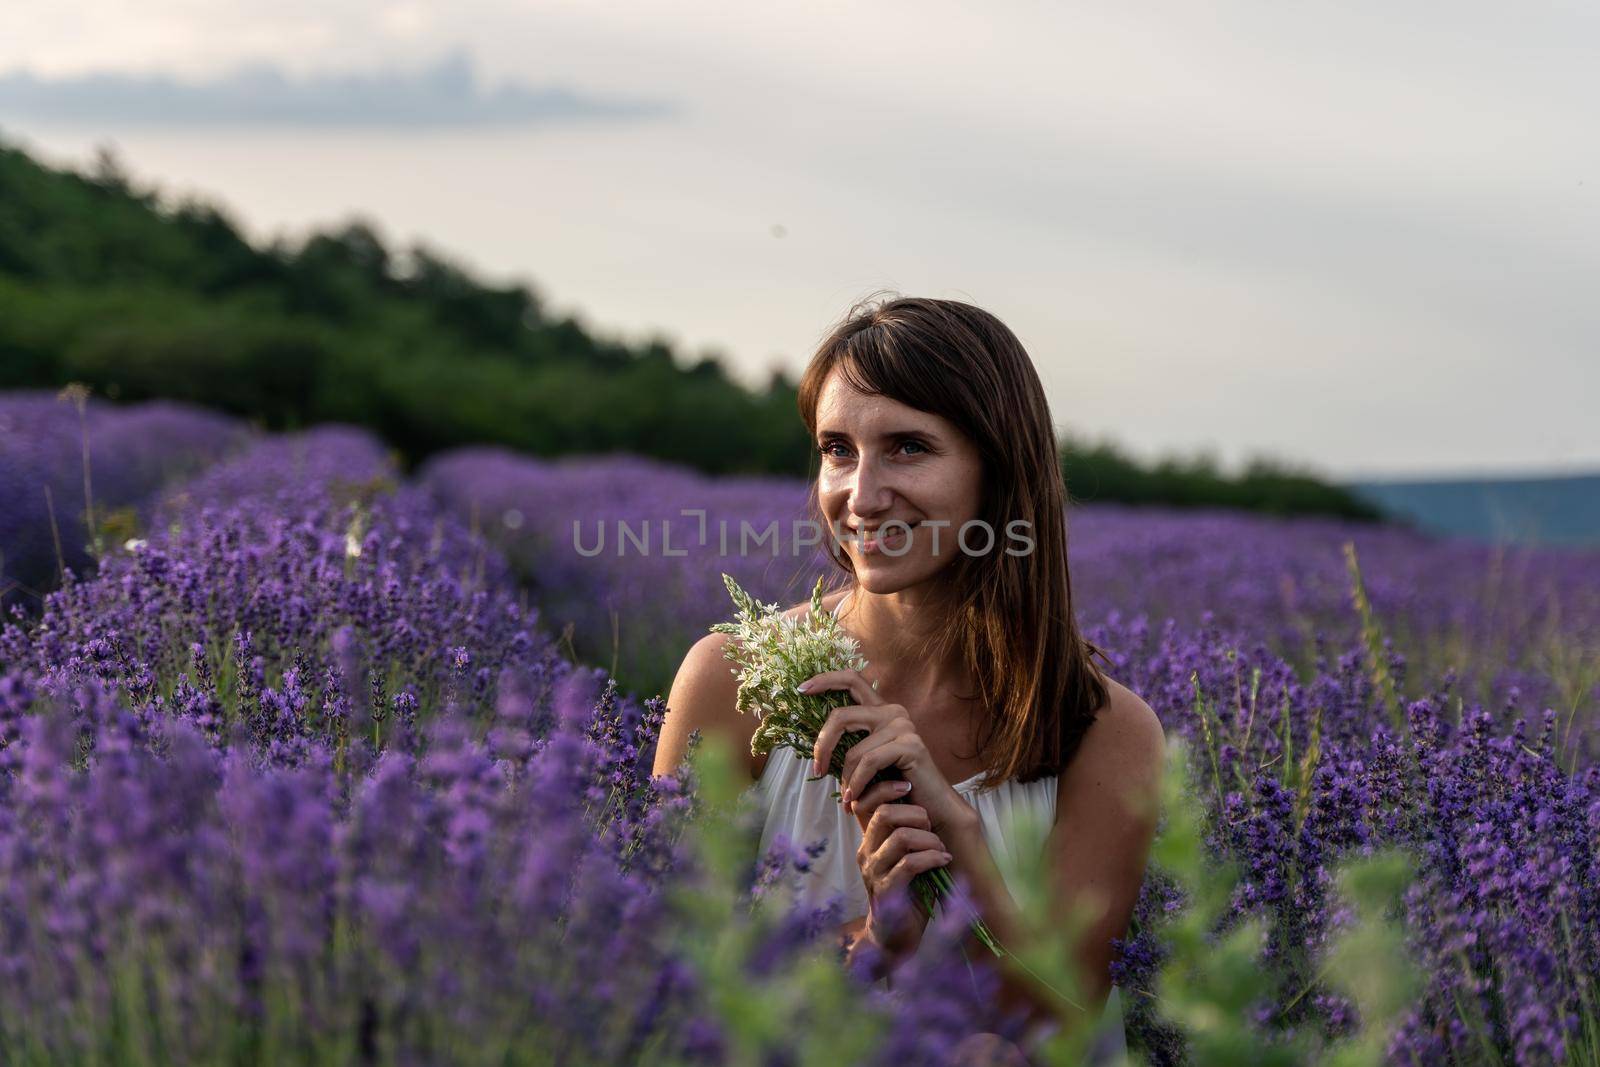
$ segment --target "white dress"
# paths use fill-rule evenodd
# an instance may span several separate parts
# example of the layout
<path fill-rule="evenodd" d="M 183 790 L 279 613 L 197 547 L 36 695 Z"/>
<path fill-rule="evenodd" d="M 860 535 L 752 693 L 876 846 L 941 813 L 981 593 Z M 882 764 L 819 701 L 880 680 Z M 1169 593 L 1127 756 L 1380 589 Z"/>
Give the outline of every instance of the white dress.
<path fill-rule="evenodd" d="M 769 755 L 763 773 L 753 790 L 765 815 L 760 845 L 763 855 L 781 835 L 798 848 L 826 839 L 827 849 L 800 878 L 802 899 L 818 906 L 835 892 L 843 894 L 842 922 L 867 915 L 869 900 L 854 856 L 863 836 L 856 818 L 833 797 L 838 785 L 830 776 L 810 782 L 810 759 L 796 757 L 789 749 L 777 749 Z M 1013 815 L 1027 812 L 1052 826 L 1055 817 L 1057 776 L 1049 776 L 1023 784 L 1011 779 L 990 790 L 979 790 L 983 772 L 952 786 L 980 816 L 981 832 L 1004 878 L 1012 845 L 1005 832 Z M 1113 984 L 1107 999 L 1094 1045 L 1116 1062 L 1125 1048 L 1120 990 Z"/>

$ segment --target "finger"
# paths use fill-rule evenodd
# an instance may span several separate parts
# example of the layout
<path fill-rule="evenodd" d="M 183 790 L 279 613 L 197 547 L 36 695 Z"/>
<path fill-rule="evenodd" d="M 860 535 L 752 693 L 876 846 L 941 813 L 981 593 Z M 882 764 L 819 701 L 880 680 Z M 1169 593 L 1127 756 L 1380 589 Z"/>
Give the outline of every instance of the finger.
<path fill-rule="evenodd" d="M 906 854 L 924 851 L 947 852 L 941 839 L 931 831 L 909 826 L 894 827 L 891 832 L 884 840 L 882 846 L 872 853 L 865 866 L 870 876 L 884 878 Z"/>
<path fill-rule="evenodd" d="M 844 733 L 851 730 L 873 730 L 885 717 L 880 708 L 857 705 L 845 705 L 832 710 L 818 733 L 813 752 L 813 770 L 816 775 L 826 774 L 831 765 L 833 750 Z"/>
<path fill-rule="evenodd" d="M 800 691 L 809 694 L 841 690 L 848 691 L 856 703 L 865 706 L 875 706 L 885 702 L 871 682 L 859 671 L 850 668 L 819 673 L 799 683 Z"/>
<path fill-rule="evenodd" d="M 915 750 L 911 742 L 905 737 L 897 737 L 892 740 L 869 751 L 856 762 L 850 776 L 842 779 L 842 796 L 851 799 L 865 791 L 875 775 L 886 767 L 895 766 L 912 754 Z"/>
<path fill-rule="evenodd" d="M 868 736 L 858 741 L 847 750 L 841 762 L 841 782 L 847 781 L 851 778 L 854 768 L 866 754 L 892 741 L 904 732 L 900 718 L 894 718 L 887 721 L 880 721 Z M 847 805 L 858 797 L 859 792 L 841 796 L 841 801 Z"/>
<path fill-rule="evenodd" d="M 854 800 L 849 809 L 856 817 L 864 831 L 880 805 L 889 805 L 895 808 L 914 807 L 914 805 L 894 802 L 908 795 L 911 789 L 911 783 L 903 780 L 880 782 L 869 787 L 860 798 Z"/>
<path fill-rule="evenodd" d="M 863 829 L 863 843 L 869 853 L 880 848 L 893 829 L 902 826 L 931 830 L 931 821 L 925 809 L 915 804 L 888 804 L 879 809 Z"/>
<path fill-rule="evenodd" d="M 950 853 L 940 850 L 926 850 L 909 853 L 902 857 L 881 881 L 877 890 L 879 895 L 908 885 L 916 875 L 949 864 L 953 858 Z"/>

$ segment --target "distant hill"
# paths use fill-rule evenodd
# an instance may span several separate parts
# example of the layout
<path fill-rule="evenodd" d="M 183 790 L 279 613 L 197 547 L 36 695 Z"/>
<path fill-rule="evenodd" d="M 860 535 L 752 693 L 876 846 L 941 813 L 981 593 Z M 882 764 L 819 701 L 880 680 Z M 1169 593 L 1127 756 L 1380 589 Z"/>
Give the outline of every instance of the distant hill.
<path fill-rule="evenodd" d="M 1343 487 L 1391 515 L 1403 519 L 1428 532 L 1495 542 L 1545 546 L 1600 546 L 1600 473 L 1576 476 L 1412 481 L 1364 481 L 1348 483 Z"/>
<path fill-rule="evenodd" d="M 716 358 L 686 361 L 661 340 L 631 345 L 597 336 L 570 316 L 552 315 L 528 286 L 488 284 L 430 247 L 388 248 L 369 224 L 357 219 L 290 245 L 253 246 L 221 208 L 189 197 L 172 203 L 157 191 L 135 186 L 109 151 L 86 173 L 49 168 L 0 139 L 0 388 L 54 388 L 76 379 L 113 401 L 173 398 L 256 418 L 274 430 L 339 420 L 374 428 L 411 464 L 436 450 L 490 441 L 535 454 L 629 452 L 685 463 L 713 472 L 803 472 L 812 450 L 796 412 L 795 385 L 777 374 L 760 393 L 732 380 Z"/>
<path fill-rule="evenodd" d="M 1377 506 L 1325 480 L 1308 469 L 1263 458 L 1253 459 L 1236 475 L 1221 471 L 1214 456 L 1202 453 L 1188 458 L 1170 457 L 1149 464 L 1135 459 L 1113 442 L 1093 440 L 1065 430 L 1061 434 L 1061 462 L 1071 500 L 1083 503 L 1103 502 L 1170 507 L 1227 508 L 1281 516 L 1316 514 L 1370 522 L 1382 521 L 1386 514 Z"/>
<path fill-rule="evenodd" d="M 804 477 L 815 470 L 816 452 L 798 416 L 795 383 L 776 372 L 761 391 L 736 383 L 715 356 L 687 362 L 661 340 L 629 345 L 599 336 L 572 317 L 552 315 L 529 286 L 489 284 L 426 245 L 390 249 L 371 225 L 357 218 L 294 243 L 250 244 L 223 209 L 195 198 L 173 199 L 133 182 L 109 150 L 84 172 L 48 167 L 0 138 L 0 389 L 59 388 L 76 380 L 111 401 L 179 400 L 250 418 L 275 431 L 338 421 L 368 427 L 396 448 L 407 468 L 448 447 L 491 443 L 534 455 L 625 453 L 676 462 L 710 473 L 763 473 Z M 1223 475 L 1207 457 L 1140 463 L 1109 442 L 1088 443 L 1064 433 L 1062 461 L 1074 500 L 1233 508 L 1283 515 L 1324 514 L 1376 520 L 1378 511 L 1311 473 L 1259 461 L 1240 476 Z"/>

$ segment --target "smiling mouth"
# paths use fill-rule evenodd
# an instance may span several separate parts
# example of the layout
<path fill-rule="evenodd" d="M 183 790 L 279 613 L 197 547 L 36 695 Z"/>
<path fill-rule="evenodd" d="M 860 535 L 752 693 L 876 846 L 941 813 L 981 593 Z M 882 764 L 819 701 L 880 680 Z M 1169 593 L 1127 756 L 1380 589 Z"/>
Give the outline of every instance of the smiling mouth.
<path fill-rule="evenodd" d="M 906 530 L 897 526 L 882 534 L 875 531 L 871 531 L 860 533 L 858 543 L 862 553 L 875 553 L 885 548 L 897 549 L 904 545 L 908 534 Z"/>

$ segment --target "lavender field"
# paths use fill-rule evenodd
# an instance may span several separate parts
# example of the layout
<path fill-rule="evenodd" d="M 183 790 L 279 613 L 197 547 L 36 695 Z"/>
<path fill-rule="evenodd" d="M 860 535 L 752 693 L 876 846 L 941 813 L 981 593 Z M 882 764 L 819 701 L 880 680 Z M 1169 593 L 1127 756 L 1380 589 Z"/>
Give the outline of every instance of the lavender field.
<path fill-rule="evenodd" d="M 721 571 L 764 600 L 799 601 L 826 563 L 813 553 L 721 554 L 717 524 L 781 525 L 806 517 L 806 486 L 772 479 L 719 479 L 624 456 L 552 462 L 476 448 L 442 454 L 406 478 L 377 439 L 345 426 L 274 438 L 205 411 L 153 405 L 119 408 L 19 395 L 0 398 L 0 538 L 7 584 L 0 642 L 0 1063 L 958 1063 L 957 1032 L 1015 1029 L 991 1008 L 992 975 L 934 951 L 889 992 L 829 958 L 830 914 L 787 908 L 781 884 L 806 853 L 742 856 L 744 824 L 688 773 L 651 780 L 651 751 L 671 673 L 690 643 L 729 612 Z M 1162 718 L 1188 773 L 1116 967 L 1133 1052 L 1152 1063 L 1600 1064 L 1600 763 L 1600 553 L 1515 550 L 1431 540 L 1390 528 L 1082 505 L 1069 513 L 1074 589 L 1086 634 Z M 1339 892 L 1345 863 L 1378 854 L 1409 857 L 1389 945 L 1418 977 L 1395 1004 L 1336 978 L 1359 908 Z M 671 528 L 676 554 L 578 550 L 617 521 Z"/>

